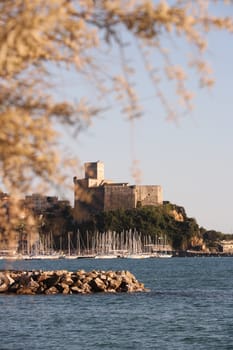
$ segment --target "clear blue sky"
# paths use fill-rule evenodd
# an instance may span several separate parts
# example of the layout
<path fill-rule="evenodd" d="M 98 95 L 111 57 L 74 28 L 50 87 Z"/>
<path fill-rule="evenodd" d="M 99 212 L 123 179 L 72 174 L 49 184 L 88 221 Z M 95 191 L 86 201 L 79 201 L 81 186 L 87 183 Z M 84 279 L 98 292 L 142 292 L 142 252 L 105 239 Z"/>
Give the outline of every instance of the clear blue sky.
<path fill-rule="evenodd" d="M 143 117 L 135 121 L 133 126 L 121 115 L 116 105 L 94 122 L 92 126 L 75 140 L 66 139 L 74 155 L 79 158 L 81 162 L 102 160 L 105 165 L 105 178 L 135 184 L 131 174 L 132 161 L 135 157 L 139 162 L 142 178 L 141 184 L 148 185 L 159 185 L 163 186 L 164 199 L 181 206 L 185 208 L 188 216 L 196 218 L 198 224 L 208 229 L 213 229 L 228 233 L 233 233 L 233 161 L 232 157 L 233 149 L 233 120 L 232 116 L 233 96 L 232 82 L 233 78 L 233 37 L 225 33 L 215 33 L 209 36 L 210 42 L 208 60 L 212 65 L 216 82 L 215 86 L 210 91 L 196 88 L 195 76 L 192 76 L 196 96 L 195 101 L 195 110 L 179 120 L 179 125 L 165 121 L 166 115 L 159 101 L 155 98 L 153 89 L 138 66 L 137 82 L 140 86 L 140 93 L 145 108 Z M 73 83 L 69 83 L 64 93 L 76 96 L 80 88 L 75 88 Z M 170 99 L 174 97 L 169 86 L 165 84 L 164 89 Z M 77 174 L 71 174 L 71 182 L 74 175 L 84 176 L 77 172 Z M 233 15 L 232 7 L 229 15 Z M 132 50 L 132 55 L 136 54 Z"/>

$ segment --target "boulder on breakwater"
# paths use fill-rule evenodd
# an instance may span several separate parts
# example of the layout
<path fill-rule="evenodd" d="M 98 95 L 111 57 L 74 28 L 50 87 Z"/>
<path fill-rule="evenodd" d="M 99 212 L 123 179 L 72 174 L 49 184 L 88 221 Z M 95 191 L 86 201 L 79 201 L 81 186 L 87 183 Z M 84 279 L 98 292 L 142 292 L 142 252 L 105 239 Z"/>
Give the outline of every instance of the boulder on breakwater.
<path fill-rule="evenodd" d="M 44 294 L 48 295 L 53 294 L 86 294 L 100 292 L 111 293 L 120 292 L 142 292 L 147 291 L 143 283 L 138 282 L 134 275 L 128 271 L 97 271 L 85 272 L 83 269 L 76 272 L 72 272 L 64 270 L 46 271 L 37 270 L 29 271 L 24 271 L 4 270 L 0 272 L 0 293 L 31 295 L 40 294 Z"/>

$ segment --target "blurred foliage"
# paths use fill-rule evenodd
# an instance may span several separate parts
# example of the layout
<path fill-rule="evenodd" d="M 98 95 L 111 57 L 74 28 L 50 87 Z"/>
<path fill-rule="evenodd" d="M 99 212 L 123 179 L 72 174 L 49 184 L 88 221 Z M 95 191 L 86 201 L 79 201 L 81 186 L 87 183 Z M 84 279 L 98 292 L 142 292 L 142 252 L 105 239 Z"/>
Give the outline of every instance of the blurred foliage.
<path fill-rule="evenodd" d="M 212 71 L 208 65 L 205 55 L 208 47 L 206 33 L 217 30 L 233 31 L 233 18 L 217 12 L 218 6 L 227 6 L 228 1 L 200 0 L 175 1 L 131 0 L 85 0 L 0 0 L 0 119 L 1 123 L 0 146 L 0 173 L 5 189 L 9 192 L 24 192 L 34 184 L 35 177 L 43 180 L 43 186 L 64 185 L 65 174 L 62 170 L 67 166 L 74 164 L 63 157 L 58 147 L 59 135 L 57 125 L 63 130 L 65 125 L 75 137 L 79 131 L 90 125 L 93 117 L 108 107 L 105 102 L 109 100 L 111 105 L 119 105 L 123 114 L 130 120 L 143 115 L 143 108 L 140 101 L 139 88 L 135 82 L 135 77 L 138 67 L 133 66 L 132 49 L 138 51 L 145 71 L 155 90 L 154 94 L 164 106 L 168 119 L 175 120 L 175 108 L 167 101 L 166 93 L 160 85 L 161 80 L 170 80 L 181 109 L 190 110 L 192 106 L 193 93 L 189 89 L 187 71 L 194 70 L 195 75 L 201 86 L 211 86 L 213 82 Z M 70 98 L 57 98 L 56 85 L 61 73 L 71 70 L 78 86 L 86 84 L 91 90 L 91 95 L 77 88 L 78 94 L 74 101 Z M 177 62 L 177 49 L 183 40 L 181 47 L 185 50 L 181 62 Z M 112 66 L 112 54 L 114 58 L 114 70 Z"/>
<path fill-rule="evenodd" d="M 93 118 L 103 111 L 117 105 L 130 121 L 143 115 L 143 108 L 140 98 L 140 82 L 136 84 L 137 63 L 133 65 L 132 52 L 138 51 L 143 68 L 154 88 L 154 95 L 164 107 L 168 120 L 176 120 L 177 116 L 175 109 L 167 99 L 166 89 L 160 83 L 169 80 L 177 98 L 175 105 L 179 105 L 182 112 L 192 109 L 193 93 L 190 88 L 188 73 L 192 69 L 201 87 L 211 87 L 214 80 L 205 55 L 208 51 L 207 34 L 221 29 L 231 33 L 233 29 L 233 22 L 231 17 L 217 12 L 215 6 L 232 6 L 232 1 L 202 0 L 173 1 L 133 0 L 49 0 L 0 0 L 0 120 L 1 124 L 0 143 L 0 165 L 1 189 L 15 197 L 30 192 L 46 193 L 52 186 L 68 186 L 67 175 L 77 170 L 77 163 L 62 151 L 60 138 L 63 130 L 69 130 L 71 135 L 75 136 L 91 124 Z M 58 82 L 62 84 L 61 74 L 71 71 L 77 87 L 75 98 L 58 96 L 56 89 Z M 143 230 L 153 230 L 152 225 L 148 227 L 144 216 L 153 214 L 142 212 L 128 222 L 127 216 L 122 218 L 127 224 L 140 225 Z M 161 230 L 171 225 L 169 216 L 160 217 L 155 215 L 156 226 Z M 14 233 L 13 221 L 8 221 L 6 234 Z M 196 226 L 191 222 L 183 228 L 191 233 Z M 110 222 L 120 229 L 121 225 L 116 219 L 104 218 Z M 174 238 L 175 245 L 188 245 L 184 238 L 179 242 Z M 177 53 L 180 47 L 185 50 L 177 63 Z M 138 173 L 133 167 L 132 175 L 137 179 Z M 84 86 L 90 88 L 88 93 L 80 88 Z M 174 232 L 181 229 L 174 224 Z M 0 214 L 0 220 L 4 221 L 4 215 Z"/>
<path fill-rule="evenodd" d="M 52 232 L 52 236 L 53 242 L 52 241 L 53 249 L 57 250 L 67 248 L 68 244 L 68 233 L 73 231 L 74 229 L 73 213 L 72 209 L 69 205 L 58 203 L 52 207 L 46 210 L 46 211 L 37 222 L 38 222 L 38 230 L 41 237 L 48 235 Z M 73 237 L 73 232 L 72 234 Z"/>

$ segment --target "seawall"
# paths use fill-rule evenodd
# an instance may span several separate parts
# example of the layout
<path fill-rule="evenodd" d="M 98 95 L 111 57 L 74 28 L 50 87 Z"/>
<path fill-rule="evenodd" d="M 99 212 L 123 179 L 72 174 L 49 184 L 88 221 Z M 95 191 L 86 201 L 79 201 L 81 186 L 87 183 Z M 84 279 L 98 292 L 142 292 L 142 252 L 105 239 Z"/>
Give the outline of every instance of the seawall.
<path fill-rule="evenodd" d="M 28 295 L 43 294 L 47 295 L 56 294 L 86 294 L 100 292 L 108 293 L 137 292 L 143 292 L 147 291 L 143 284 L 138 281 L 133 274 L 128 271 L 95 271 L 87 272 L 83 270 L 72 272 L 66 270 L 44 271 L 40 270 L 26 271 L 2 270 L 0 273 L 0 293 Z"/>

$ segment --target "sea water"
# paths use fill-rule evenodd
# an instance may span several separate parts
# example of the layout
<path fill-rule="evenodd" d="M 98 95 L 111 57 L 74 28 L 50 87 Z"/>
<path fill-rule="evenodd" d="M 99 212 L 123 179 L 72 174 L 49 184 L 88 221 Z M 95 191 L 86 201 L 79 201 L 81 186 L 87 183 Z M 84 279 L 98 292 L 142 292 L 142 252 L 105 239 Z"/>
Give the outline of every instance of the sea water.
<path fill-rule="evenodd" d="M 111 259 L 103 260 L 91 259 L 40 261 L 18 261 L 12 262 L 0 261 L 0 269 L 17 269 L 24 270 L 41 269 L 45 270 L 62 269 L 73 271 L 81 269 L 88 271 L 95 270 L 130 270 L 150 291 L 145 293 L 123 294 L 61 295 L 36 295 L 32 296 L 18 295 L 0 295 L 0 350 L 11 350 L 67 349 L 71 350 L 124 349 L 140 350 L 149 349 L 180 350 L 199 349 L 233 349 L 233 258 L 182 258 L 160 259 Z"/>

